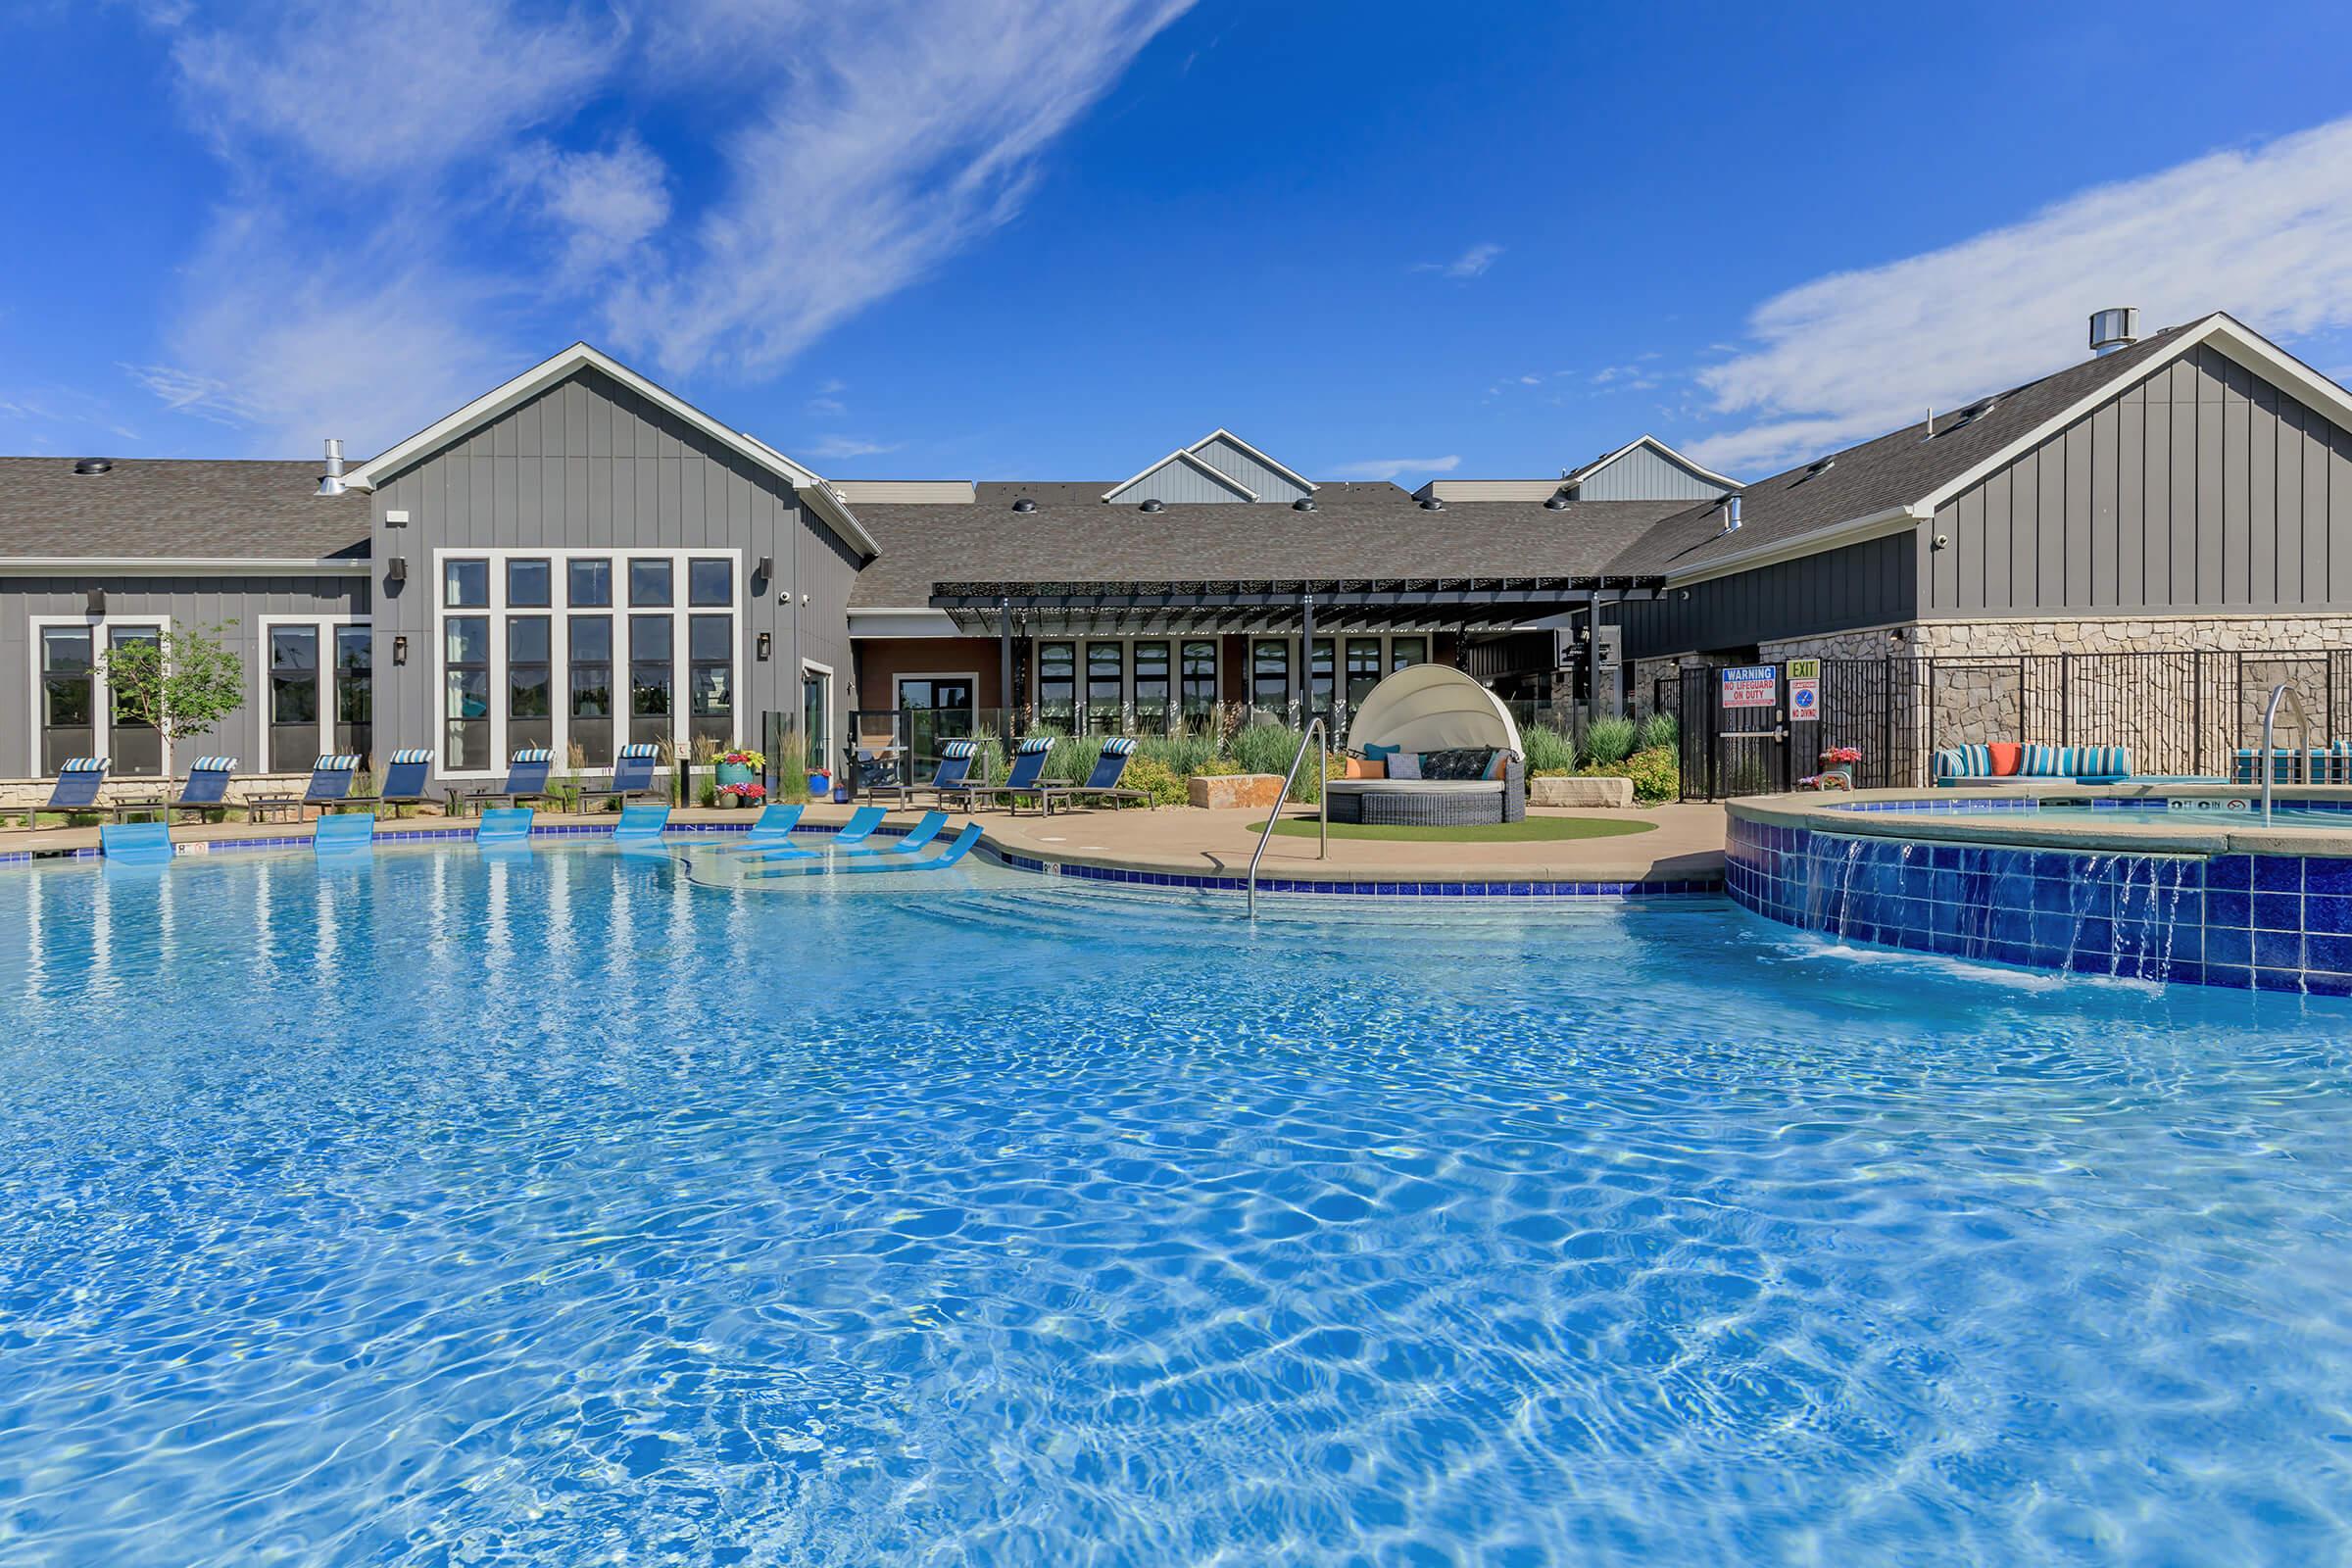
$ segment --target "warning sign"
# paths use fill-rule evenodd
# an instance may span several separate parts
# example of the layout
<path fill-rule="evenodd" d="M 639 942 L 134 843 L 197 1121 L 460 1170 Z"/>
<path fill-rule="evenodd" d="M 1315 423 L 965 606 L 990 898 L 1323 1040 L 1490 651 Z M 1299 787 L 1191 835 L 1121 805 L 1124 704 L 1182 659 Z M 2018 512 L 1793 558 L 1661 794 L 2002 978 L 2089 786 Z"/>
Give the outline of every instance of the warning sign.
<path fill-rule="evenodd" d="M 1725 667 L 1721 672 L 1721 708 L 1728 709 L 1773 708 L 1778 701 L 1778 667 L 1774 665 Z"/>
<path fill-rule="evenodd" d="M 1790 722 L 1816 721 L 1820 720 L 1820 660 L 1791 660 L 1788 663 L 1788 718 Z"/>

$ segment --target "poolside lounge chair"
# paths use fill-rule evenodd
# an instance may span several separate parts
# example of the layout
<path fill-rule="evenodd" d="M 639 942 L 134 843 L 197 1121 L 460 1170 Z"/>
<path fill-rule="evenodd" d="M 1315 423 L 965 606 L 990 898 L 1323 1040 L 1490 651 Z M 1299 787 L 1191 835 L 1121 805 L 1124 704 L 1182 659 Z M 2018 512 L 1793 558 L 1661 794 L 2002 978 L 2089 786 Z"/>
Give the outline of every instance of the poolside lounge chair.
<path fill-rule="evenodd" d="M 835 833 L 824 839 L 814 848 L 760 848 L 747 852 L 758 854 L 762 859 L 814 858 L 827 851 L 852 849 L 862 844 L 878 827 L 886 815 L 886 808 L 870 805 L 858 808 L 851 816 Z"/>
<path fill-rule="evenodd" d="M 746 836 L 745 846 L 762 848 L 771 847 L 789 842 L 790 836 L 806 810 L 805 804 L 772 804 L 765 806 Z"/>
<path fill-rule="evenodd" d="M 101 810 L 97 799 L 111 761 L 110 758 L 70 758 L 61 767 L 49 801 L 42 806 L 25 808 L 26 828 L 37 828 L 39 815 L 46 813 L 65 813 Z"/>
<path fill-rule="evenodd" d="M 982 799 L 993 801 L 1001 796 L 1007 801 L 1008 808 L 1018 813 L 1020 800 L 1025 796 L 1043 801 L 1043 775 L 1054 742 L 1052 737 L 1030 737 L 1018 742 L 1005 778 L 1001 784 L 977 786 L 968 792 L 967 804 L 975 808 Z"/>
<path fill-rule="evenodd" d="M 793 865 L 756 868 L 745 873 L 746 879 L 768 879 L 786 877 L 889 873 L 941 869 L 953 865 L 965 857 L 980 837 L 983 830 L 978 822 L 966 823 L 956 838 L 940 854 L 932 857 L 880 855 L 871 858 L 817 866 Z"/>
<path fill-rule="evenodd" d="M 949 819 L 947 811 L 934 809 L 926 812 L 913 827 L 894 840 L 880 845 L 867 844 L 851 846 L 839 852 L 846 855 L 912 855 L 930 843 L 943 830 Z"/>
<path fill-rule="evenodd" d="M 110 864 L 159 865 L 168 863 L 174 854 L 166 822 L 150 822 L 107 824 L 100 827 L 101 854 Z"/>
<path fill-rule="evenodd" d="M 1121 808 L 1129 801 L 1149 801 L 1145 791 L 1119 787 L 1118 781 L 1137 745 L 1133 738 L 1113 737 L 1104 740 L 1094 766 L 1085 782 L 1075 785 L 1047 785 L 1042 790 L 1046 813 L 1051 815 L 1056 802 L 1068 804 L 1083 800 L 1106 800 Z"/>
<path fill-rule="evenodd" d="M 428 799 L 426 791 L 433 756 L 430 749 L 401 749 L 392 754 L 381 791 L 375 796 L 350 796 L 347 804 L 391 807 L 396 819 L 403 806 L 422 806 Z"/>
<path fill-rule="evenodd" d="M 322 754 L 316 759 L 308 787 L 302 796 L 267 796 L 250 799 L 246 804 L 250 820 L 257 821 L 290 809 L 298 818 L 303 808 L 317 807 L 322 815 L 337 806 L 349 804 L 351 783 L 361 761 L 357 754 Z"/>
<path fill-rule="evenodd" d="M 111 809 L 118 822 L 134 815 L 160 813 L 164 822 L 169 823 L 172 812 L 183 808 L 200 812 L 219 810 L 224 814 L 232 808 L 225 795 L 238 760 L 232 757 L 203 757 L 191 765 L 176 797 L 120 804 Z"/>
<path fill-rule="evenodd" d="M 478 810 L 488 809 L 492 803 L 502 802 L 513 808 L 528 801 L 545 802 L 559 800 L 547 787 L 553 760 L 552 751 L 546 748 L 523 748 L 513 753 L 504 788 L 495 790 L 467 792 L 453 789 L 446 792 L 451 815 L 460 815 L 469 803 Z"/>
<path fill-rule="evenodd" d="M 528 845 L 534 811 L 528 807 L 484 808 L 479 814 L 474 838 L 477 846 L 508 845 Z"/>
<path fill-rule="evenodd" d="M 583 808 L 590 800 L 611 800 L 624 803 L 636 797 L 666 792 L 656 785 L 655 778 L 659 763 L 659 747 L 652 743 L 631 743 L 623 746 L 617 756 L 609 786 L 599 789 L 582 789 L 577 796 Z"/>
<path fill-rule="evenodd" d="M 372 812 L 322 814 L 316 822 L 312 841 L 315 855 L 323 858 L 371 852 L 375 822 Z"/>
<path fill-rule="evenodd" d="M 931 780 L 901 790 L 902 799 L 926 789 L 940 802 L 975 786 L 968 776 L 979 754 L 979 743 L 969 738 L 944 742 L 940 760 Z"/>
<path fill-rule="evenodd" d="M 624 805 L 613 832 L 614 839 L 619 842 L 659 842 L 666 828 L 670 810 L 666 804 Z"/>

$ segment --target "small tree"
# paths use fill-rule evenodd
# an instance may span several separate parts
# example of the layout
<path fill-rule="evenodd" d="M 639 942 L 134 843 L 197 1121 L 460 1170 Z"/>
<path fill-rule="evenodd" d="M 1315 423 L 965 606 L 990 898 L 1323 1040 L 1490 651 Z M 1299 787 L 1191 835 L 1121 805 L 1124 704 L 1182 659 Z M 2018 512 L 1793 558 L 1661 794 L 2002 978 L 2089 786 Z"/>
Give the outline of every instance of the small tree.
<path fill-rule="evenodd" d="M 126 641 L 111 647 L 101 659 L 103 674 L 117 711 L 155 728 L 169 744 L 209 730 L 242 707 L 245 680 L 243 659 L 224 645 L 219 635 L 223 626 L 164 631 L 153 641 Z"/>

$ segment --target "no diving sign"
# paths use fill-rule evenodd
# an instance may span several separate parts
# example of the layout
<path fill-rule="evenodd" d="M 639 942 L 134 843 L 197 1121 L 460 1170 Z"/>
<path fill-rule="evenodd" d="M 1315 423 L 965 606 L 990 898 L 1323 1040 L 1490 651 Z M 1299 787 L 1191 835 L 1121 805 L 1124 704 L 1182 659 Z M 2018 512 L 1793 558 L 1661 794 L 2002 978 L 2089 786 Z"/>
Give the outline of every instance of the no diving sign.
<path fill-rule="evenodd" d="M 1721 707 L 1725 709 L 1773 708 L 1778 700 L 1778 667 L 1770 664 L 1757 666 L 1734 666 L 1721 670 Z"/>
<path fill-rule="evenodd" d="M 1791 660 L 1788 663 L 1788 718 L 1790 722 L 1816 721 L 1820 720 L 1820 660 Z"/>

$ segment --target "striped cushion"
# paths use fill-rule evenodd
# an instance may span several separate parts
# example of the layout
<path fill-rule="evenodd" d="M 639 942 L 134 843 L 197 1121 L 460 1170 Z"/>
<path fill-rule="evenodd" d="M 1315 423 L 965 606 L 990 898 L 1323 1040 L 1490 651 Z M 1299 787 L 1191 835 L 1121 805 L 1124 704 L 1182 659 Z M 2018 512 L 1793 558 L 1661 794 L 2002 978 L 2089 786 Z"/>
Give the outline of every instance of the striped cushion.
<path fill-rule="evenodd" d="M 433 754 L 430 749 L 404 749 L 393 752 L 391 761 L 396 764 L 429 763 L 432 760 Z"/>
<path fill-rule="evenodd" d="M 1054 743 L 1053 737 L 1030 737 L 1019 742 L 1016 748 L 1016 755 L 1036 755 L 1050 752 Z"/>
<path fill-rule="evenodd" d="M 233 757 L 210 756 L 197 759 L 191 765 L 190 772 L 205 771 L 233 772 L 238 760 Z"/>
<path fill-rule="evenodd" d="M 1970 778 L 1993 776 L 1993 765 L 1989 747 L 1984 745 L 1969 745 L 1937 751 L 1935 755 L 1935 776 L 1941 778 Z M 2048 749 L 2028 747 L 2025 772 L 2033 773 L 2032 759 L 2035 751 Z"/>
<path fill-rule="evenodd" d="M 967 760 L 977 756 L 979 749 L 978 742 L 971 740 L 954 740 L 946 743 L 943 749 L 943 757 L 950 759 L 960 759 Z"/>
<path fill-rule="evenodd" d="M 82 772 L 103 772 L 107 770 L 112 759 L 101 758 L 77 757 L 67 760 L 60 768 L 60 773 Z"/>
<path fill-rule="evenodd" d="M 1103 741 L 1101 754 L 1107 756 L 1126 756 L 1134 753 L 1137 743 L 1133 738 L 1115 737 Z"/>
<path fill-rule="evenodd" d="M 659 757 L 659 746 L 654 743 L 630 743 L 622 747 L 617 755 L 622 759 L 653 759 Z M 519 753 L 516 760 L 542 760 L 538 757 L 525 758 Z M 542 753 L 542 757 L 550 754 Z"/>
<path fill-rule="evenodd" d="M 515 763 L 552 761 L 552 750 L 545 748 L 524 748 L 514 753 L 511 761 Z"/>
<path fill-rule="evenodd" d="M 2065 778 L 2127 776 L 2132 772 L 2132 759 L 2129 747 L 2057 747 L 2031 745 L 2026 748 L 2021 772 L 2024 776 Z"/>
<path fill-rule="evenodd" d="M 356 754 L 323 754 L 318 757 L 314 764 L 314 771 L 353 771 L 358 767 L 360 760 Z"/>

